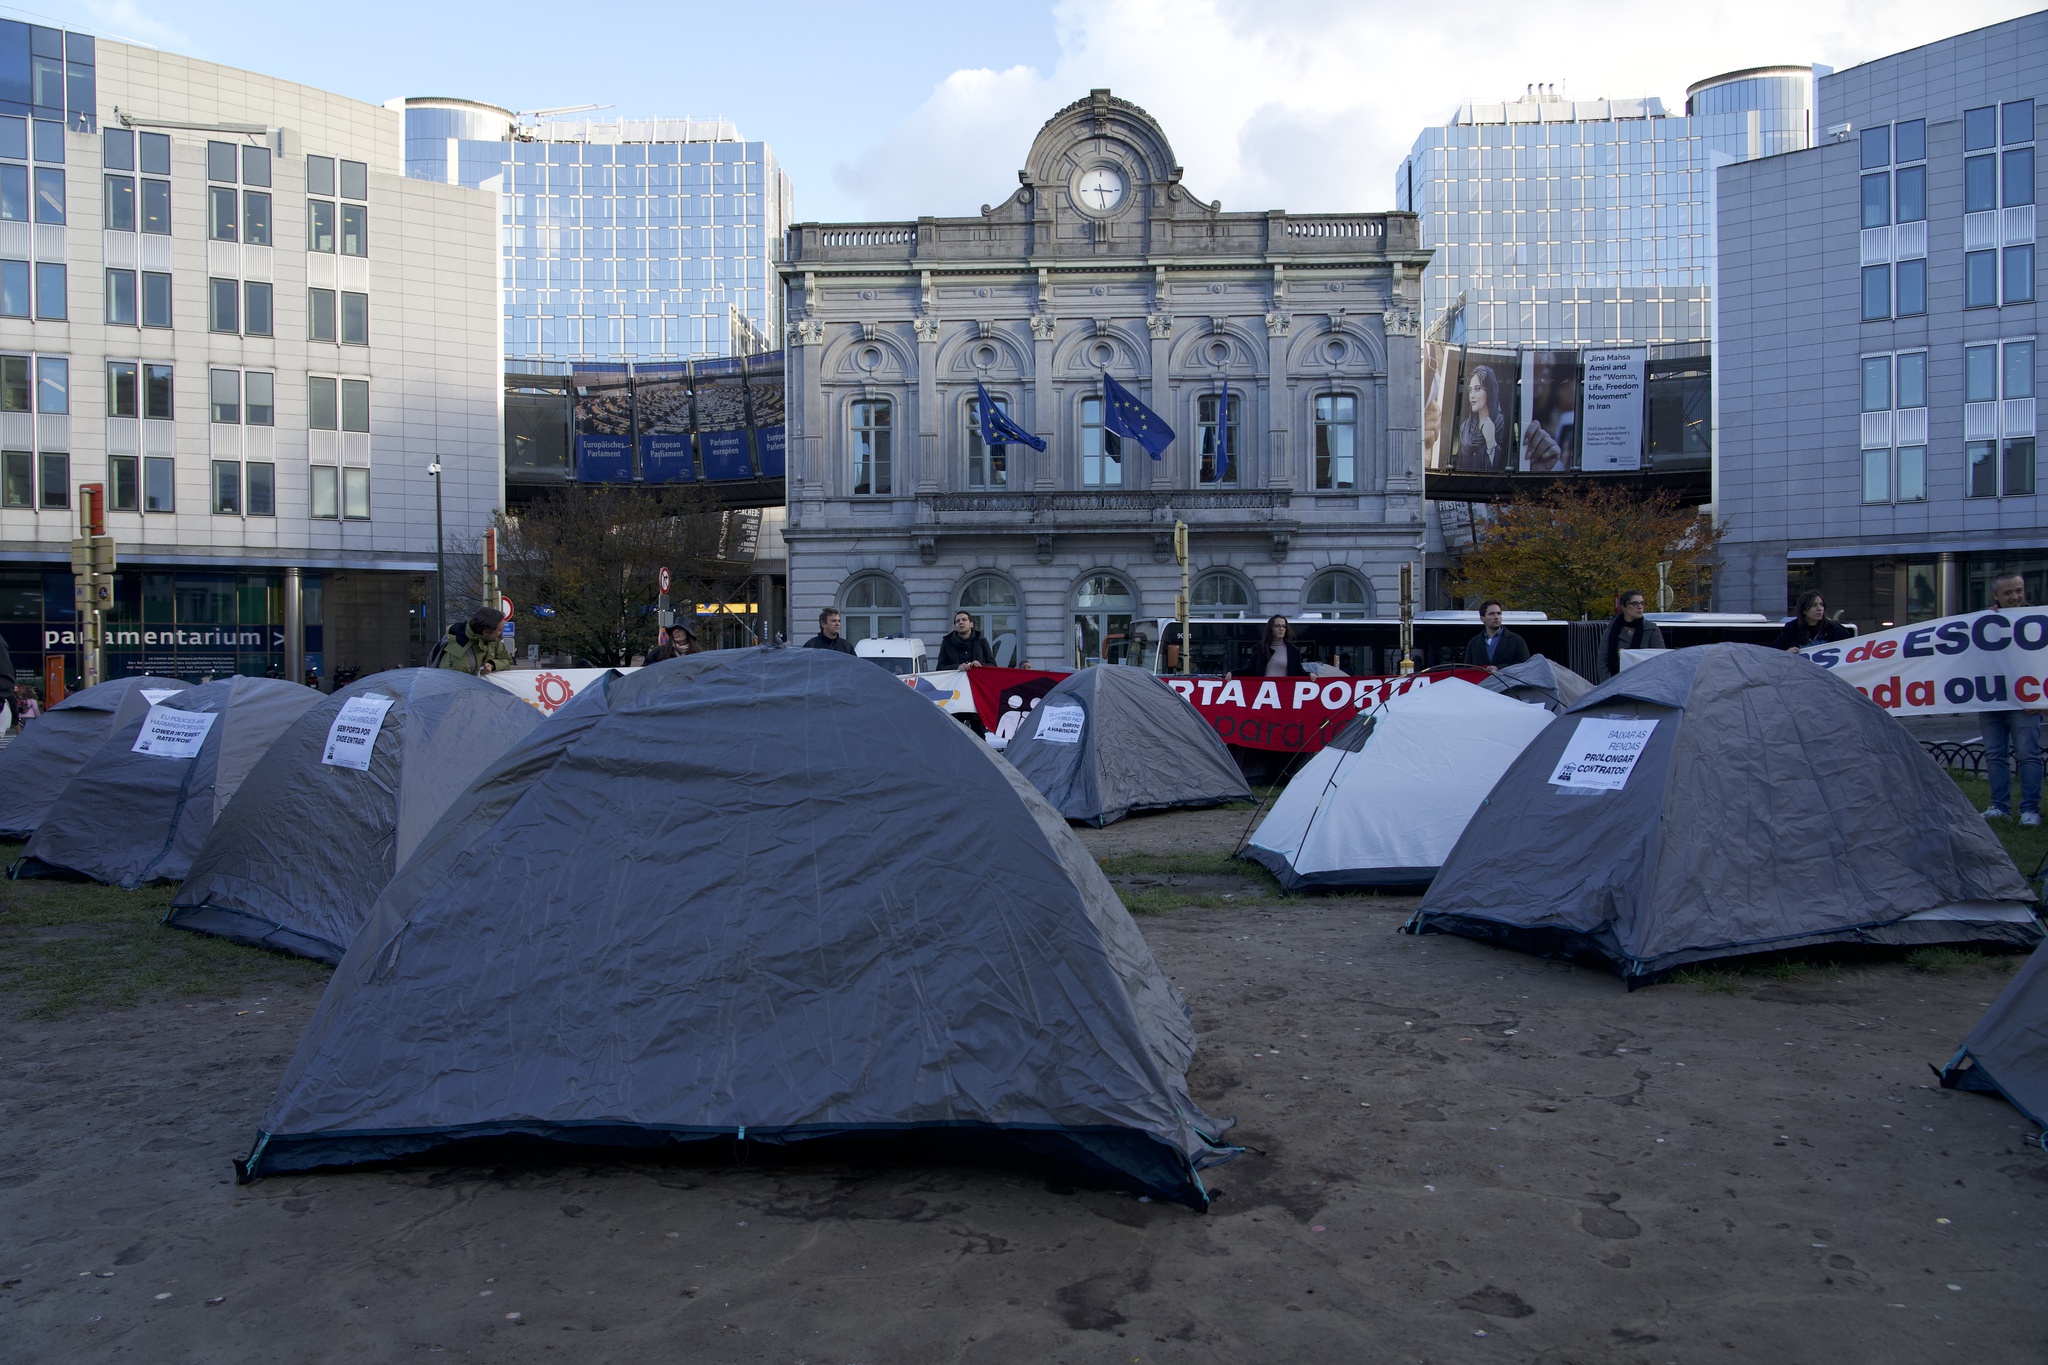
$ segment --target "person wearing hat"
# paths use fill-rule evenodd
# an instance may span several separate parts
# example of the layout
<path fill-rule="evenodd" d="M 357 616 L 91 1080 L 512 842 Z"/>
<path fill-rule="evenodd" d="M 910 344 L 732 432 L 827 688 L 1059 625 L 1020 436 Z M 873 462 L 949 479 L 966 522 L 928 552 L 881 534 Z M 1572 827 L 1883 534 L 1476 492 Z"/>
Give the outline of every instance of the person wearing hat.
<path fill-rule="evenodd" d="M 666 631 L 654 651 L 645 658 L 649 665 L 669 659 L 686 656 L 701 651 L 694 634 L 685 624 L 677 623 Z"/>

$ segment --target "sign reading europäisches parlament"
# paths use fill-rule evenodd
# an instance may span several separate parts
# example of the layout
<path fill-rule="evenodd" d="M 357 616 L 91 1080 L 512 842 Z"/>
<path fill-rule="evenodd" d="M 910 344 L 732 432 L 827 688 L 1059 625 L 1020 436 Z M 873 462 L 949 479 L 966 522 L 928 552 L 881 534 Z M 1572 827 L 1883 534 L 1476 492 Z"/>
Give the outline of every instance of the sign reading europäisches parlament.
<path fill-rule="evenodd" d="M 331 724 L 322 759 L 323 764 L 365 771 L 369 769 L 376 739 L 386 714 L 395 702 L 389 696 L 366 696 L 352 697 L 345 702 Z"/>
<path fill-rule="evenodd" d="M 1658 722 L 1654 719 L 1582 717 L 1549 780 L 1552 786 L 1579 790 L 1618 790 L 1624 787 Z"/>

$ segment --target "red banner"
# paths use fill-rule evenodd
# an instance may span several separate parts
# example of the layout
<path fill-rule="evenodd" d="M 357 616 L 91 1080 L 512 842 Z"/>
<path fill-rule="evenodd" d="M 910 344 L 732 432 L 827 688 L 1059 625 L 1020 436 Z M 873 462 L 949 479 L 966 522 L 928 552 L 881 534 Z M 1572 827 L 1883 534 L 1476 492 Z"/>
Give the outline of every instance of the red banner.
<path fill-rule="evenodd" d="M 1353 716 L 1392 697 L 1448 676 L 1478 683 L 1488 675 L 1480 669 L 1450 669 L 1419 675 L 1347 678 L 1164 677 L 1163 681 L 1190 701 L 1226 743 L 1255 749 L 1312 753 Z M 1065 673 L 986 668 L 968 671 L 977 711 L 987 729 L 1007 739 L 1024 716 Z"/>

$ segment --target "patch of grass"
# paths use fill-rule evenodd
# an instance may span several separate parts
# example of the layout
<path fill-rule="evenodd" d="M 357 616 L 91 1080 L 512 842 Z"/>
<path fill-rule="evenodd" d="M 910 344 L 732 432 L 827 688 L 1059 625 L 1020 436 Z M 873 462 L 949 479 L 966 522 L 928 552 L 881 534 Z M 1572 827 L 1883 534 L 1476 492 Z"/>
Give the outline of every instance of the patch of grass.
<path fill-rule="evenodd" d="M 1976 948 L 1949 946 L 1931 946 L 1910 951 L 1905 959 L 1908 966 L 1917 971 L 1933 974 L 1943 974 L 1964 968 L 1999 965 L 1999 959 Z"/>
<path fill-rule="evenodd" d="M 28 880 L 0 882 L 0 990 L 24 1002 L 26 1018 L 56 1018 L 82 1007 L 130 1006 L 149 999 L 190 995 L 235 995 L 264 984 L 320 980 L 330 971 L 325 965 L 161 926 L 175 888 L 157 887 L 129 891 L 87 882 Z M 21 845 L 0 842 L 0 867 L 19 857 Z"/>
<path fill-rule="evenodd" d="M 1740 973 L 1719 967 L 1684 968 L 1673 973 L 1670 980 L 1677 984 L 1692 985 L 1713 993 L 1736 995 L 1744 993 L 1747 983 Z"/>
<path fill-rule="evenodd" d="M 1126 908 L 1132 915 L 1148 915 L 1183 909 L 1209 909 L 1258 905 L 1263 903 L 1258 894 L 1229 895 L 1213 892 L 1192 893 L 1161 887 L 1118 887 L 1118 894 Z"/>
<path fill-rule="evenodd" d="M 1181 853 L 1177 854 L 1123 853 L 1100 859 L 1099 863 L 1105 873 L 1112 876 L 1148 873 L 1250 877 L 1254 873 L 1264 872 L 1256 864 L 1234 860 L 1228 853 Z"/>
<path fill-rule="evenodd" d="M 1987 824 L 2006 847 L 2023 875 L 2032 878 L 2048 856 L 2048 826 L 2025 827 L 2020 824 L 2016 815 L 2007 818 L 1990 820 Z M 1978 811 L 1989 809 L 1990 791 L 1988 779 L 1951 770 L 1951 777 Z"/>

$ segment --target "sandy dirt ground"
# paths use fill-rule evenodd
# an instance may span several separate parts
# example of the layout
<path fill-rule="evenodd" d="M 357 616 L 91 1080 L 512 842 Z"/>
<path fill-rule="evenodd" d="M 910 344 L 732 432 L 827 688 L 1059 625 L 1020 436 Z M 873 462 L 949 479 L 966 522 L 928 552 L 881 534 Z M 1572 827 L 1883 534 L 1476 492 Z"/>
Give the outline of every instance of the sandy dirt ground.
<path fill-rule="evenodd" d="M 1412 901 L 1351 898 L 1229 904 L 1143 916 L 1143 932 L 1190 1001 L 1202 1040 L 1192 1088 L 1211 1113 L 1237 1115 L 1245 1155 L 1210 1174 L 1222 1194 L 1209 1215 L 1011 1170 L 774 1162 L 420 1168 L 231 1182 L 318 989 L 306 983 L 234 1000 L 161 1003 L 32 1023 L 0 1000 L 0 1358 L 9 1361 L 290 1362 L 426 1360 L 625 1362 L 1469 1362 L 2023 1362 L 2048 1360 L 2048 1159 L 2003 1102 L 1932 1089 L 1932 1074 L 2004 981 L 2009 963 L 1928 974 L 1893 961 L 1781 982 L 1753 976 L 1731 994 L 1673 983 L 1627 994 L 1615 978 L 1453 939 L 1395 934 Z M 1246 816 L 1219 812 L 1135 819 L 1085 836 L 1100 855 L 1227 850 Z"/>

